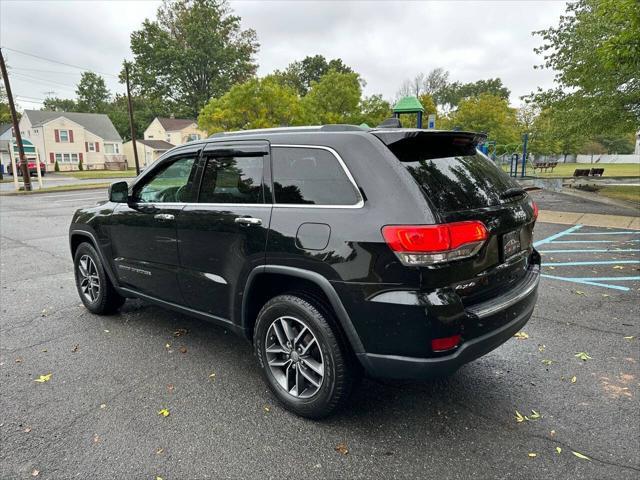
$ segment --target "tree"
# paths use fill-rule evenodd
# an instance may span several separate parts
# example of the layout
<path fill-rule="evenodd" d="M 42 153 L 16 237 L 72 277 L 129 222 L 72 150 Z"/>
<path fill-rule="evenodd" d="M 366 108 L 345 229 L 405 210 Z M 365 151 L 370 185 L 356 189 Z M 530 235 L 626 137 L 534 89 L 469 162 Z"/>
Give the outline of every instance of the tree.
<path fill-rule="evenodd" d="M 76 89 L 77 101 L 77 111 L 87 113 L 105 113 L 111 96 L 102 77 L 92 72 L 83 72 Z"/>
<path fill-rule="evenodd" d="M 338 58 L 327 61 L 323 55 L 306 56 L 302 61 L 292 62 L 284 71 L 276 70 L 273 75 L 277 79 L 285 85 L 290 87 L 296 90 L 300 96 L 306 95 L 310 88 L 312 82 L 317 82 L 326 74 L 331 70 L 341 73 L 355 73 L 352 69 L 343 63 L 342 59 Z"/>
<path fill-rule="evenodd" d="M 138 138 L 141 138 L 144 131 L 155 117 L 167 117 L 179 111 L 173 103 L 156 97 L 137 95 L 132 95 L 132 103 L 134 112 L 134 124 L 136 132 Z M 107 113 L 114 126 L 125 142 L 131 139 L 128 110 L 127 96 L 123 94 L 117 94 L 108 107 Z"/>
<path fill-rule="evenodd" d="M 72 99 L 64 99 L 56 97 L 49 97 L 44 100 L 42 110 L 55 111 L 68 111 L 70 112 L 77 111 L 77 103 Z"/>
<path fill-rule="evenodd" d="M 515 109 L 510 107 L 506 99 L 487 93 L 481 93 L 480 95 L 464 99 L 459 102 L 457 110 L 453 112 L 447 117 L 440 120 L 444 128 L 457 128 L 470 131 L 486 132 L 490 140 L 494 140 L 498 145 L 506 145 L 520 142 L 520 133 Z"/>
<path fill-rule="evenodd" d="M 441 68 L 435 68 L 428 73 L 424 81 L 424 93 L 432 96 L 436 95 L 446 87 L 449 83 L 449 72 Z"/>
<path fill-rule="evenodd" d="M 357 120 L 361 98 L 361 86 L 358 74 L 354 73 L 342 73 L 331 70 L 318 81 L 312 82 L 308 93 L 302 100 L 303 113 L 306 124 L 322 124 L 351 123 Z"/>
<path fill-rule="evenodd" d="M 235 85 L 231 90 L 221 97 L 210 101 L 202 110 L 198 118 L 199 127 L 211 133 L 232 130 L 275 127 L 293 125 L 300 117 L 300 101 L 296 92 L 293 88 L 283 85 L 275 78 L 269 76 L 262 79 L 252 79 L 242 84 Z"/>
<path fill-rule="evenodd" d="M 7 95 L 5 90 L 4 85 L 0 85 L 0 123 L 11 123 L 12 119 L 9 105 Z"/>
<path fill-rule="evenodd" d="M 366 124 L 371 127 L 375 127 L 381 124 L 386 119 L 392 116 L 392 111 L 390 103 L 383 99 L 382 95 L 376 94 L 362 99 L 358 108 L 359 113 L 354 116 L 351 121 L 355 124 Z"/>
<path fill-rule="evenodd" d="M 131 73 L 131 78 L 138 94 L 171 100 L 184 107 L 182 114 L 195 117 L 206 103 L 212 98 L 221 96 L 235 84 L 244 82 L 255 74 L 257 67 L 253 58 L 259 47 L 255 31 L 251 29 L 241 30 L 240 17 L 231 14 L 226 0 L 165 0 L 157 12 L 157 19 L 153 21 L 146 19 L 141 29 L 131 33 L 131 47 L 134 57 Z"/>
<path fill-rule="evenodd" d="M 449 84 L 444 85 L 441 89 L 434 94 L 435 101 L 446 109 L 452 109 L 457 107 L 462 100 L 478 96 L 482 94 L 489 94 L 493 96 L 501 98 L 507 101 L 509 100 L 510 90 L 503 85 L 500 77 L 486 80 L 479 80 L 475 82 L 467 83 L 454 82 Z"/>
<path fill-rule="evenodd" d="M 536 68 L 548 68 L 557 72 L 555 79 L 557 87 L 551 90 L 537 92 L 528 99 L 544 107 L 554 106 L 558 110 L 569 112 L 566 128 L 585 137 L 604 133 L 616 135 L 633 131 L 640 122 L 640 29 L 640 10 L 637 0 L 578 0 L 567 4 L 566 15 L 561 16 L 558 26 L 533 33 L 542 38 L 543 44 L 534 51 L 544 57 L 544 63 Z"/>

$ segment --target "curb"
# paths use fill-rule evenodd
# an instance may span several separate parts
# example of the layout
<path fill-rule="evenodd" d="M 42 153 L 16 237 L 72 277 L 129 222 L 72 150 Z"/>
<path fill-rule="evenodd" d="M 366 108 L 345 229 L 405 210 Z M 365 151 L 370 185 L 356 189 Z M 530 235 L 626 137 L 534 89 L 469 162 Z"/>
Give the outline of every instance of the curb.
<path fill-rule="evenodd" d="M 538 218 L 538 221 L 544 223 L 551 223 L 567 225 L 574 225 L 578 224 L 588 226 L 610 228 L 621 228 L 633 230 L 640 230 L 640 217 L 625 216 L 617 215 L 609 215 L 585 213 L 565 212 L 558 211 L 540 210 Z"/>

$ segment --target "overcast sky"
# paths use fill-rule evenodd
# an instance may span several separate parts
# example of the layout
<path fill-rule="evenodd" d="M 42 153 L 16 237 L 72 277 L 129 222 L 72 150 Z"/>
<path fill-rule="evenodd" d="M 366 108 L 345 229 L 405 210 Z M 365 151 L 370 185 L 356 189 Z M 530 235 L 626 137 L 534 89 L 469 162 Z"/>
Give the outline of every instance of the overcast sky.
<path fill-rule="evenodd" d="M 255 28 L 261 46 L 257 56 L 260 76 L 309 55 L 322 54 L 329 59 L 339 57 L 366 79 L 365 94 L 380 93 L 392 101 L 403 80 L 438 67 L 451 71 L 451 80 L 468 81 L 497 77 L 512 91 L 511 104 L 518 105 L 519 97 L 536 89 L 552 85 L 553 72 L 532 69 L 541 59 L 532 51 L 541 41 L 530 32 L 556 24 L 565 7 L 565 1 L 425 1 L 403 2 L 363 1 L 355 2 L 303 1 L 231 1 L 232 8 L 242 17 L 243 28 Z M 124 58 L 131 58 L 128 35 L 146 18 L 154 18 L 159 1 L 56 1 L 0 0 L 0 45 L 4 47 L 104 73 L 109 88 L 114 92 L 124 91 L 116 78 Z M 40 108 L 42 99 L 49 95 L 72 98 L 81 71 L 4 49 L 11 70 L 13 91 L 21 108 Z"/>

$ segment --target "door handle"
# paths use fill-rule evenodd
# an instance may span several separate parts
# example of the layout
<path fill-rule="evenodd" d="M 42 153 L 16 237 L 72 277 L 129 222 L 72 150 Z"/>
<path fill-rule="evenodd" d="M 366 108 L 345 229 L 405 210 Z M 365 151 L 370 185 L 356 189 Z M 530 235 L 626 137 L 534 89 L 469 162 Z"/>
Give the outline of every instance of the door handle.
<path fill-rule="evenodd" d="M 159 214 L 154 215 L 154 219 L 165 221 L 174 220 L 175 218 L 176 217 L 172 214 L 161 213 Z"/>
<path fill-rule="evenodd" d="M 258 218 L 248 217 L 236 217 L 234 221 L 239 224 L 248 226 L 251 225 L 260 225 L 262 224 L 262 220 Z"/>

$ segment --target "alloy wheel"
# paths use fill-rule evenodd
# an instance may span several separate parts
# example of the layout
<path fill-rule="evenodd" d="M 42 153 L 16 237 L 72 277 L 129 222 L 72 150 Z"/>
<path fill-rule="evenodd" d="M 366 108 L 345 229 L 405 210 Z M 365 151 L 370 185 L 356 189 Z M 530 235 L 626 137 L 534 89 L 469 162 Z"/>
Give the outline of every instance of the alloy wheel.
<path fill-rule="evenodd" d="M 83 255 L 80 259 L 78 265 L 78 272 L 80 276 L 80 289 L 85 299 L 92 303 L 96 301 L 100 293 L 100 280 L 97 268 L 91 257 L 87 255 Z"/>
<path fill-rule="evenodd" d="M 324 365 L 323 356 L 317 339 L 311 330 L 303 321 L 291 316 L 282 316 L 273 321 L 267 332 L 265 345 L 266 349 L 266 358 L 269 369 L 281 388 L 294 397 L 299 398 L 310 398 L 318 392 L 324 379 Z"/>

